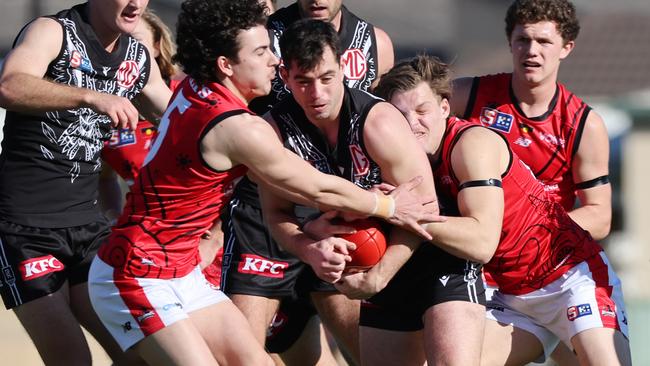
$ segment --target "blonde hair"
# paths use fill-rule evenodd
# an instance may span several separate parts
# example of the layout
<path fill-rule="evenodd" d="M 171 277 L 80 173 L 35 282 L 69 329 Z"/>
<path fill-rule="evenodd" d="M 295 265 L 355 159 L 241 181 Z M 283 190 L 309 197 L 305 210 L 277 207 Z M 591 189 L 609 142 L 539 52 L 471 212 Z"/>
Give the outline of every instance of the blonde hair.
<path fill-rule="evenodd" d="M 171 31 L 163 21 L 151 10 L 148 7 L 142 15 L 142 19 L 147 23 L 153 34 L 154 43 L 159 47 L 159 54 L 156 60 L 162 76 L 164 80 L 168 81 L 179 71 L 172 59 L 172 57 L 176 52 L 176 46 L 172 39 Z"/>

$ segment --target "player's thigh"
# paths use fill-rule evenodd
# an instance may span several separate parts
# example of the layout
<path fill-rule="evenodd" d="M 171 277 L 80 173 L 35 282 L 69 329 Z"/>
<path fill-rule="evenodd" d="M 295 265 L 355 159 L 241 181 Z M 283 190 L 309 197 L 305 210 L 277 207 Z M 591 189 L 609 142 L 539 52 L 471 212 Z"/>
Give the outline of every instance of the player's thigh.
<path fill-rule="evenodd" d="M 332 291 L 333 292 L 313 292 L 311 295 L 313 302 L 324 325 L 336 339 L 340 347 L 353 359 L 355 363 L 359 363 L 360 358 L 359 345 L 359 323 L 360 301 L 350 299 L 341 293 Z"/>
<path fill-rule="evenodd" d="M 536 361 L 543 352 L 543 348 L 541 343 L 535 335 L 519 328 L 516 328 L 511 325 L 503 324 L 491 319 L 486 319 L 482 350 L 481 351 L 481 365 L 486 366 L 509 365 L 524 365 L 530 362 Z"/>
<path fill-rule="evenodd" d="M 551 353 L 551 357 L 554 362 L 559 366 L 579 366 L 579 362 L 577 357 L 575 353 L 564 343 L 560 342 Z"/>
<path fill-rule="evenodd" d="M 220 364 L 235 365 L 271 365 L 272 361 L 265 351 L 261 343 L 257 341 L 247 320 L 238 308 L 231 301 L 223 301 L 216 304 L 189 313 L 190 319 L 209 347 L 213 354 Z"/>
<path fill-rule="evenodd" d="M 263 345 L 265 341 L 267 329 L 273 318 L 279 306 L 279 300 L 262 296 L 258 296 L 242 294 L 234 294 L 229 297 L 242 314 L 250 325 L 254 335 L 259 344 Z"/>
<path fill-rule="evenodd" d="M 375 366 L 386 365 L 420 366 L 425 364 L 426 359 L 422 342 L 423 331 L 397 331 L 361 326 L 359 331 L 360 335 L 361 365 Z"/>
<path fill-rule="evenodd" d="M 141 357 L 150 365 L 166 365 L 189 366 L 218 365 L 218 364 L 209 347 L 196 327 L 194 322 L 187 318 L 175 322 L 146 337 L 135 345 L 134 348 Z"/>
<path fill-rule="evenodd" d="M 115 364 L 132 364 L 140 360 L 134 359 L 130 359 L 126 353 L 122 351 L 119 345 L 103 324 L 95 312 L 91 304 L 89 296 L 87 283 L 70 286 L 70 307 L 81 325 L 88 330 L 104 349 Z"/>
<path fill-rule="evenodd" d="M 581 332 L 574 336 L 571 340 L 579 360 L 582 365 L 631 365 L 631 357 L 628 339 L 619 331 L 609 328 L 593 328 Z"/>
<path fill-rule="evenodd" d="M 336 366 L 337 362 L 330 347 L 323 327 L 318 316 L 312 316 L 307 322 L 303 330 L 300 335 L 290 347 L 280 354 L 282 361 L 288 365 L 301 365 Z"/>
<path fill-rule="evenodd" d="M 32 340 L 45 364 L 89 364 L 91 359 L 90 351 L 81 328 L 68 303 L 68 290 L 66 283 L 62 288 L 49 295 L 38 298 L 14 308 L 14 312 Z"/>
<path fill-rule="evenodd" d="M 463 301 L 449 301 L 432 306 L 425 311 L 424 318 L 424 344 L 429 365 L 475 365 L 479 364 L 485 325 L 485 309 L 484 305 Z"/>

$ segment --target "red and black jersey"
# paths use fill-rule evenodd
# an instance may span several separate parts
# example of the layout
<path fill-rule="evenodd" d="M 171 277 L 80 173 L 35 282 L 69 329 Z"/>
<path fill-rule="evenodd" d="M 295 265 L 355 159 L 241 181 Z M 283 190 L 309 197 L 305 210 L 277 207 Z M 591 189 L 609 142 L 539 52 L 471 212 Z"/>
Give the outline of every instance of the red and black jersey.
<path fill-rule="evenodd" d="M 107 242 L 99 251 L 100 258 L 110 265 L 137 277 L 174 278 L 186 275 L 199 263 L 198 243 L 202 234 L 211 227 L 218 217 L 236 182 L 248 170 L 242 164 L 226 171 L 216 171 L 203 160 L 200 150 L 200 141 L 211 128 L 226 118 L 243 113 L 250 113 L 245 104 L 222 85 L 215 83 L 200 85 L 190 78 L 186 78 L 175 93 L 162 119 L 158 137 L 128 195 L 124 211 Z"/>
<path fill-rule="evenodd" d="M 108 164 L 126 181 L 129 186 L 133 184 L 140 168 L 141 168 L 157 134 L 157 127 L 152 123 L 146 120 L 140 120 L 135 131 L 127 128 L 123 129 L 113 129 L 110 140 L 106 142 L 102 151 L 101 156 L 103 161 Z M 169 84 L 170 89 L 173 90 L 180 84 L 180 80 L 171 80 Z"/>
<path fill-rule="evenodd" d="M 464 118 L 470 121 L 477 122 L 499 132 L 507 138 L 512 149 L 532 170 L 535 175 L 543 184 L 554 200 L 562 205 L 565 210 L 572 210 L 576 199 L 575 184 L 571 171 L 574 156 L 578 148 L 584 125 L 591 108 L 574 94 L 567 90 L 564 85 L 558 83 L 555 94 L 546 113 L 537 117 L 527 117 L 522 111 L 512 89 L 512 74 L 498 74 L 474 78 L 469 100 Z"/>
<path fill-rule="evenodd" d="M 140 120 L 135 131 L 128 128 L 118 129 L 113 129 L 111 138 L 105 144 L 101 154 L 103 161 L 111 166 L 116 173 L 126 181 L 129 186 L 133 184 L 140 168 L 141 168 L 157 134 L 157 127 L 147 120 Z"/>
<path fill-rule="evenodd" d="M 533 175 L 529 167 L 511 151 L 511 157 L 508 169 L 502 176 L 502 184 L 504 195 L 504 216 L 500 241 L 492 259 L 484 267 L 503 293 L 516 294 L 523 294 L 537 290 L 558 278 L 572 267 L 602 251 L 598 243 L 593 240 L 588 233 L 571 220 L 565 210 L 546 193 L 543 186 Z M 450 117 L 441 146 L 441 159 L 438 167 L 433 170 L 438 195 L 448 198 L 442 202 L 457 202 L 459 182 L 451 166 L 451 153 L 461 134 L 471 128 L 483 128 L 477 124 Z"/>

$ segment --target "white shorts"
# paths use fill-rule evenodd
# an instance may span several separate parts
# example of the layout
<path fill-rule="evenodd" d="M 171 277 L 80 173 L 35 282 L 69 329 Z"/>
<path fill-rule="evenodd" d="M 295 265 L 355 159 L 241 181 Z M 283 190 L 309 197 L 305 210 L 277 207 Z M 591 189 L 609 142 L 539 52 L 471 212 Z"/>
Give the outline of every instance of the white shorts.
<path fill-rule="evenodd" d="M 228 299 L 222 292 L 213 288 L 205 278 L 198 265 L 194 270 L 184 277 L 172 279 L 136 278 L 119 273 L 96 256 L 89 271 L 88 286 L 91 303 L 94 309 L 105 326 L 119 344 L 122 350 L 126 350 L 147 336 L 180 320 L 188 318 L 188 314 L 196 310 L 201 309 Z"/>
<path fill-rule="evenodd" d="M 611 268 L 604 251 L 594 257 L 575 266 L 558 279 L 538 290 L 522 295 L 503 294 L 497 289 L 486 289 L 487 307 L 486 318 L 525 330 L 536 336 L 543 345 L 545 357 L 549 357 L 561 339 L 572 350 L 571 338 L 582 331 L 594 328 L 610 328 L 618 330 L 627 338 L 628 330 L 622 291 L 621 282 Z M 542 358 L 535 362 L 544 362 Z"/>

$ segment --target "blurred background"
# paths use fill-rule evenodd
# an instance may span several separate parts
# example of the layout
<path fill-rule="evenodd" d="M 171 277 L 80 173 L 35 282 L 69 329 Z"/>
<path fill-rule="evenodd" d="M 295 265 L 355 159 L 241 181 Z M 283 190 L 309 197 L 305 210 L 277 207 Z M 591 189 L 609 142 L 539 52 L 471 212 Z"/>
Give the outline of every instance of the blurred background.
<path fill-rule="evenodd" d="M 612 232 L 603 244 L 623 283 L 628 314 L 633 361 L 637 365 L 650 365 L 650 224 L 650 164 L 646 158 L 650 159 L 650 7 L 647 0 L 574 0 L 582 28 L 573 52 L 563 63 L 560 70 L 560 81 L 591 105 L 606 121 L 611 143 L 610 174 L 614 190 Z M 425 52 L 436 55 L 451 63 L 456 76 L 469 76 L 511 71 L 511 60 L 505 36 L 503 17 L 511 0 L 343 0 L 344 4 L 353 12 L 386 31 L 393 40 L 397 60 Z M 9 52 L 14 38 L 23 25 L 36 16 L 55 13 L 83 0 L 1 0 L 0 5 L 0 60 Z M 39 365 L 40 360 L 30 341 L 10 311 L 0 311 L 0 364 L 23 365 Z M 173 30 L 181 0 L 150 0 L 150 5 Z M 109 361 L 104 354 L 96 353 L 95 365 L 108 365 Z M 290 4 L 289 0 L 278 0 L 278 8 Z M 0 108 L 0 127 L 4 118 L 4 111 Z"/>

